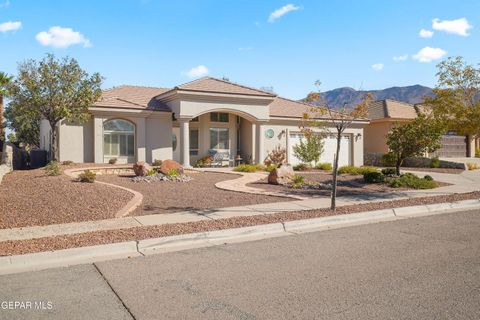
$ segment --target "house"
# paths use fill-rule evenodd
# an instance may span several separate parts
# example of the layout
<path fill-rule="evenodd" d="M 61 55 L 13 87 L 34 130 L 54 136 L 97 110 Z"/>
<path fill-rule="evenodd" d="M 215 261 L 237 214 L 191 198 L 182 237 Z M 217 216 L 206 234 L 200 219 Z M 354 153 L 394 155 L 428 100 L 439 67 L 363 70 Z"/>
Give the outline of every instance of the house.
<path fill-rule="evenodd" d="M 368 106 L 368 117 L 371 121 L 364 129 L 364 150 L 365 158 L 367 163 L 374 163 L 384 154 L 388 152 L 388 147 L 386 141 L 386 136 L 395 124 L 401 125 L 409 122 L 416 118 L 420 106 L 393 100 L 387 99 L 374 101 Z M 469 137 L 457 135 L 453 132 L 450 132 L 443 136 L 441 142 L 441 147 L 434 155 L 441 157 L 452 158 L 473 157 L 475 148 L 475 140 Z"/>
<path fill-rule="evenodd" d="M 56 129 L 58 133 L 58 161 L 68 160 L 81 163 L 105 163 L 114 158 L 120 163 L 132 163 L 136 161 L 145 161 L 151 164 L 154 160 L 173 159 L 186 166 L 191 166 L 203 157 L 221 152 L 227 155 L 231 166 L 234 158 L 240 158 L 245 162 L 262 163 L 272 149 L 279 145 L 287 150 L 287 161 L 292 164 L 300 163 L 291 150 L 302 137 L 299 127 L 304 113 L 312 106 L 304 103 L 283 98 L 271 93 L 231 82 L 210 77 L 205 77 L 170 89 L 133 86 L 126 85 L 105 90 L 100 100 L 90 107 L 91 120 L 83 124 L 75 124 L 62 121 Z M 368 123 L 368 119 L 353 122 L 350 128 L 345 131 L 343 137 L 339 165 L 363 165 L 363 129 Z M 333 162 L 336 141 L 333 135 L 326 137 L 321 162 Z M 41 149 L 50 150 L 50 128 L 48 122 L 42 120 L 40 132 Z"/>

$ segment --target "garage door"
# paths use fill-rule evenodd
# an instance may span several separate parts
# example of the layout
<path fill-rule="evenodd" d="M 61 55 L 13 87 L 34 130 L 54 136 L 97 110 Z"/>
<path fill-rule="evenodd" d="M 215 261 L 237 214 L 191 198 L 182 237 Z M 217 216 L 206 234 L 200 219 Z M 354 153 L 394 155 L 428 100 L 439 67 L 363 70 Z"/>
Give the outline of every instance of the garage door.
<path fill-rule="evenodd" d="M 443 136 L 440 142 L 441 148 L 435 152 L 435 155 L 439 157 L 466 157 L 467 151 L 466 136 L 460 136 L 452 134 Z"/>
<path fill-rule="evenodd" d="M 324 150 L 320 158 L 320 162 L 327 162 L 333 164 L 334 159 L 334 155 L 336 151 L 336 137 L 332 135 L 327 137 L 323 140 L 324 142 Z M 340 151 L 339 162 L 339 166 L 347 165 L 351 165 L 351 140 L 349 135 L 342 136 Z M 300 143 L 301 138 L 303 138 L 303 134 L 299 133 L 291 133 L 289 139 L 289 163 L 292 165 L 296 165 L 302 162 L 297 158 L 296 158 L 293 152 L 293 146 L 294 146 Z"/>

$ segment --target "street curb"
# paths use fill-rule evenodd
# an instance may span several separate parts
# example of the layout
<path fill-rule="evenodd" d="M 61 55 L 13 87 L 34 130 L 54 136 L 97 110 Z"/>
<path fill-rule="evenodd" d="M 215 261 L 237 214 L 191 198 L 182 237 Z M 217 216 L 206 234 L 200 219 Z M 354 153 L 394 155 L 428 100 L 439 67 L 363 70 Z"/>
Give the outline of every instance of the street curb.
<path fill-rule="evenodd" d="M 463 210 L 480 209 L 480 199 L 473 199 L 447 203 L 432 204 L 372 211 L 368 212 L 347 214 L 261 225 L 172 236 L 102 245 L 20 255 L 0 257 L 0 275 L 81 264 L 162 253 L 179 251 L 188 249 L 215 246 L 230 243 L 253 241 L 267 238 L 284 236 L 321 230 L 396 220 L 419 217 Z"/>

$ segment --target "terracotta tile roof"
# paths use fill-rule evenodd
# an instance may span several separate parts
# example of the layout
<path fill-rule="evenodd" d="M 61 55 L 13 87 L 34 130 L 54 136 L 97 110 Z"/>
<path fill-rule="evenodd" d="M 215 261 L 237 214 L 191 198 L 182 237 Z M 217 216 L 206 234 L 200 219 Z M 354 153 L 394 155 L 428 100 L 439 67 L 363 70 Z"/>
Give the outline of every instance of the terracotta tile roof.
<path fill-rule="evenodd" d="M 277 117 L 302 118 L 305 113 L 312 113 L 312 108 L 319 108 L 319 106 L 313 105 L 298 101 L 288 99 L 280 97 L 275 97 L 274 101 L 269 105 L 270 109 L 270 116 Z M 318 119 L 325 119 L 329 118 L 328 112 L 323 115 L 319 114 L 315 117 Z M 341 114 L 336 112 L 334 113 Z"/>
<path fill-rule="evenodd" d="M 250 95 L 270 97 L 274 97 L 275 94 L 257 89 L 245 86 L 232 82 L 211 77 L 204 77 L 175 87 L 177 89 L 191 91 L 219 93 L 231 94 Z"/>
<path fill-rule="evenodd" d="M 388 99 L 384 100 L 380 100 L 374 101 L 369 105 L 368 110 L 368 118 L 372 119 L 372 120 L 388 118 L 403 119 L 413 119 L 417 117 L 417 112 L 415 106 L 411 104 L 393 100 Z"/>
<path fill-rule="evenodd" d="M 157 100 L 153 99 L 156 96 L 169 90 L 165 88 L 146 87 L 138 86 L 123 85 L 121 86 L 112 88 L 103 91 L 100 100 L 96 102 L 93 106 L 100 107 L 125 108 L 134 109 L 149 109 L 161 111 L 171 111 L 168 107 Z"/>

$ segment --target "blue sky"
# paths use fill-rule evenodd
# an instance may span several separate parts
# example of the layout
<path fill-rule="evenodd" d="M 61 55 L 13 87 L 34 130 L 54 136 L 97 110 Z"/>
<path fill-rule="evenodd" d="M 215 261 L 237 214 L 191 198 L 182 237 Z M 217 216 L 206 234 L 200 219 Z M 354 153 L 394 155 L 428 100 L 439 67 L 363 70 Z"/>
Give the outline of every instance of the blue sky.
<path fill-rule="evenodd" d="M 361 1 L 236 1 L 230 0 L 186 1 L 122 0 L 42 1 L 0 0 L 0 70 L 15 75 L 17 62 L 30 58 L 38 59 L 51 52 L 58 56 L 68 55 L 77 59 L 83 68 L 90 72 L 99 72 L 105 77 L 104 88 L 125 84 L 171 87 L 205 74 L 217 77 L 227 77 L 233 81 L 257 87 L 271 86 L 278 94 L 295 99 L 303 98 L 309 91 L 314 90 L 313 81 L 321 79 L 323 91 L 346 85 L 358 89 L 373 89 L 416 84 L 431 86 L 435 84 L 435 64 L 449 56 L 462 55 L 470 63 L 480 63 L 480 0 L 449 1 L 369 0 Z"/>

